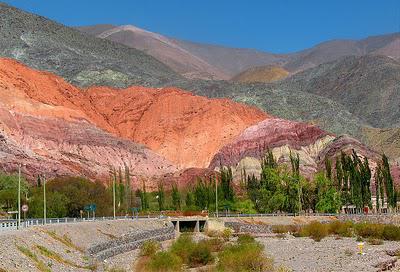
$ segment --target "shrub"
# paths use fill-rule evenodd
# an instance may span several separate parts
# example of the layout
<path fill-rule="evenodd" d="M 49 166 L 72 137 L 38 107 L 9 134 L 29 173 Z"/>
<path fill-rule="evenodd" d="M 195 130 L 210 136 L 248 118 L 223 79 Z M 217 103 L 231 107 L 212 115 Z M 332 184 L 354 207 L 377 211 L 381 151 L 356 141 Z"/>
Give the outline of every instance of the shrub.
<path fill-rule="evenodd" d="M 214 259 L 213 255 L 212 255 L 210 247 L 207 243 L 203 242 L 200 242 L 196 244 L 196 245 L 192 250 L 189 255 L 188 261 L 189 259 L 188 266 L 193 267 L 205 265 L 213 261 Z"/>
<path fill-rule="evenodd" d="M 143 256 L 153 256 L 159 249 L 160 251 L 161 246 L 160 246 L 159 242 L 151 240 L 147 241 L 145 241 L 141 246 L 140 251 L 140 255 Z"/>
<path fill-rule="evenodd" d="M 249 234 L 243 234 L 238 236 L 238 242 L 239 244 L 250 243 L 254 243 L 255 241 L 254 237 Z"/>
<path fill-rule="evenodd" d="M 228 241 L 232 235 L 233 234 L 233 230 L 230 228 L 225 228 L 222 233 L 222 238 L 223 236 L 224 240 Z"/>
<path fill-rule="evenodd" d="M 328 224 L 329 228 L 329 233 L 332 234 L 338 235 L 344 237 L 349 237 L 353 236 L 353 230 L 352 232 L 353 227 L 353 223 L 350 221 L 343 222 L 338 220 L 334 221 L 333 221 Z"/>
<path fill-rule="evenodd" d="M 400 227 L 393 225 L 385 225 L 383 228 L 382 235 L 383 239 L 388 240 L 396 241 L 400 241 Z"/>
<path fill-rule="evenodd" d="M 384 225 L 380 224 L 374 224 L 365 222 L 363 223 L 359 223 L 355 225 L 356 234 L 363 238 L 368 238 L 370 237 L 380 239 L 382 238 L 382 236 Z"/>
<path fill-rule="evenodd" d="M 294 234 L 299 232 L 300 228 L 299 226 L 293 225 L 275 225 L 273 226 L 272 227 L 272 231 L 275 233 L 282 234 L 289 233 Z"/>
<path fill-rule="evenodd" d="M 182 259 L 178 256 L 170 252 L 163 251 L 159 252 L 158 252 L 154 255 L 152 257 L 146 267 L 149 271 L 164 272 L 170 272 L 181 271 L 182 269 L 182 263 L 183 265 Z"/>
<path fill-rule="evenodd" d="M 304 229 L 304 233 L 305 235 L 310 237 L 311 238 L 315 241 L 319 242 L 320 241 L 328 235 L 328 225 L 320 223 L 321 222 L 316 221 L 312 221 L 312 222 L 305 226 Z"/>
<path fill-rule="evenodd" d="M 206 243 L 212 252 L 217 252 L 222 250 L 224 246 L 224 240 L 219 238 L 212 238 L 214 239 L 203 240 L 198 243 Z"/>
<path fill-rule="evenodd" d="M 181 234 L 181 235 L 172 245 L 170 249 L 171 253 L 172 253 L 180 257 L 184 263 L 188 263 L 189 261 L 189 256 L 195 247 L 196 245 L 193 240 L 191 235 L 187 234 Z"/>
<path fill-rule="evenodd" d="M 272 259 L 267 258 L 263 253 L 263 248 L 260 244 L 256 243 L 242 243 L 244 244 L 231 245 L 225 248 L 219 255 L 218 271 L 227 271 L 231 272 L 240 271 L 271 271 L 273 268 L 273 263 Z"/>

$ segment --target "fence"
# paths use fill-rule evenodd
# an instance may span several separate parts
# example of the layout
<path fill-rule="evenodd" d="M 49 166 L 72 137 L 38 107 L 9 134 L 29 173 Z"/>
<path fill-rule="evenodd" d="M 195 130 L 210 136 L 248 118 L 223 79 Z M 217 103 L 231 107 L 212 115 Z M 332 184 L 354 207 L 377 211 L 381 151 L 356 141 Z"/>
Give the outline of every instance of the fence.
<path fill-rule="evenodd" d="M 33 226 L 48 224 L 53 224 L 87 222 L 101 221 L 112 220 L 136 220 L 156 218 L 162 218 L 162 215 L 149 215 L 145 216 L 127 216 L 107 217 L 83 218 L 47 218 L 45 222 L 43 218 L 37 219 L 31 219 L 21 220 L 21 229 Z M 18 222 L 15 218 L 11 220 L 0 220 L 0 231 L 14 230 L 18 229 Z"/>

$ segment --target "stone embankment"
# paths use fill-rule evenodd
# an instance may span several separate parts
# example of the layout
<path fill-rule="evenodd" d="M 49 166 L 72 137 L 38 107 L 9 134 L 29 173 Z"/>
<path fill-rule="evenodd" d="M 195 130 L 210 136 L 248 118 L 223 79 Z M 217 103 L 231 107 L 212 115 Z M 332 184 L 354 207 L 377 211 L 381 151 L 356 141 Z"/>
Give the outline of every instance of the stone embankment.
<path fill-rule="evenodd" d="M 112 240 L 105 242 L 99 243 L 90 247 L 87 251 L 89 255 L 101 261 L 114 256 L 133 250 L 137 249 L 146 241 L 150 240 L 161 241 L 170 240 L 175 238 L 175 232 L 173 224 L 169 222 L 165 222 L 165 226 L 151 230 L 142 231 L 138 231 L 132 232 Z"/>
<path fill-rule="evenodd" d="M 0 271 L 41 271 L 45 269 L 53 271 L 87 271 L 91 269 L 97 271 L 102 271 L 106 268 L 105 264 L 112 263 L 112 259 L 134 249 L 138 248 L 145 241 L 151 239 L 162 241 L 174 238 L 174 229 L 172 223 L 158 219 L 141 219 L 139 220 L 121 220 L 103 221 L 50 225 L 29 228 L 18 231 L 5 231 L 0 233 Z M 125 261 L 133 263 L 135 257 Z"/>

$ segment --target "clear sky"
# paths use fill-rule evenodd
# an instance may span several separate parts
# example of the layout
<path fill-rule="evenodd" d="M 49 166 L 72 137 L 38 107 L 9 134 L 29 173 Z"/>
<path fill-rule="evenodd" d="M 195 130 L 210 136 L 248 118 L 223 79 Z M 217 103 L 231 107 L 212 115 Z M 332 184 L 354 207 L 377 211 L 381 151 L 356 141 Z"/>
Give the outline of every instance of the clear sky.
<path fill-rule="evenodd" d="M 17 7 L 52 19 L 69 26 L 78 26 L 98 24 L 113 24 L 117 25 L 130 24 L 169 36 L 187 40 L 235 47 L 250 48 L 279 53 L 291 52 L 310 47 L 320 42 L 332 39 L 356 39 L 368 36 L 387 33 L 400 32 L 400 0 L 277 0 L 273 1 L 263 0 L 153 0 L 115 0 L 111 1 L 99 0 L 8 0 L 4 1 Z"/>

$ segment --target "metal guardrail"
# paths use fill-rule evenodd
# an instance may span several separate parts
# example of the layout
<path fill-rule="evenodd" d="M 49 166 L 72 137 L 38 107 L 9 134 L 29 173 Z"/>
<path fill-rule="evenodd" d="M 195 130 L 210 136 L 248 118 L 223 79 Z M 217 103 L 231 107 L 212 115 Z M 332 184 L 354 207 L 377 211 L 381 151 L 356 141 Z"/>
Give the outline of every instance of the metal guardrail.
<path fill-rule="evenodd" d="M 163 218 L 163 215 L 149 215 L 145 216 L 127 216 L 107 217 L 83 218 L 48 218 L 45 223 L 43 218 L 35 219 L 30 219 L 22 220 L 20 228 L 27 228 L 27 227 L 43 225 L 48 224 L 63 224 L 68 223 L 91 222 L 99 221 L 116 220 L 133 220 L 148 219 Z M 8 219 L 6 220 L 0 220 L 0 231 L 14 230 L 18 229 L 18 220 L 14 219 Z"/>

